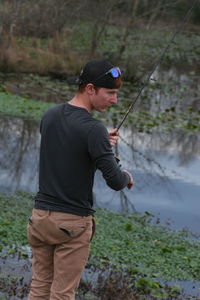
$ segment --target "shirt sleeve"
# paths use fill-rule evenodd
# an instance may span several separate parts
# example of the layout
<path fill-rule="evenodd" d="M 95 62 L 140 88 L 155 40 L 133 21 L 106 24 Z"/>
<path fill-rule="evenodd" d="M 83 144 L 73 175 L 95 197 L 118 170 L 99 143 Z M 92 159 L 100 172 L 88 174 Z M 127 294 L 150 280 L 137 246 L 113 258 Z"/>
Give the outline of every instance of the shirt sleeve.
<path fill-rule="evenodd" d="M 96 168 L 100 170 L 108 186 L 114 190 L 120 190 L 127 186 L 130 181 L 129 175 L 121 170 L 115 158 L 110 144 L 108 131 L 107 130 L 102 123 L 98 122 L 92 129 L 88 137 L 88 145 L 89 153 L 93 161 L 95 162 Z"/>

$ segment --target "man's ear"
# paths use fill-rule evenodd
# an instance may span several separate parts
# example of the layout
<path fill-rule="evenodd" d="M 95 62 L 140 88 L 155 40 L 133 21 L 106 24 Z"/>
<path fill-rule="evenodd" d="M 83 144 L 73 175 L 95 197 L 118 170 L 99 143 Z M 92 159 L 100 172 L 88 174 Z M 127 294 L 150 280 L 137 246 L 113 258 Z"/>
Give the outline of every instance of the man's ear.
<path fill-rule="evenodd" d="M 91 83 L 90 83 L 86 85 L 85 90 L 89 95 L 91 95 L 95 94 L 95 92 L 94 85 Z"/>

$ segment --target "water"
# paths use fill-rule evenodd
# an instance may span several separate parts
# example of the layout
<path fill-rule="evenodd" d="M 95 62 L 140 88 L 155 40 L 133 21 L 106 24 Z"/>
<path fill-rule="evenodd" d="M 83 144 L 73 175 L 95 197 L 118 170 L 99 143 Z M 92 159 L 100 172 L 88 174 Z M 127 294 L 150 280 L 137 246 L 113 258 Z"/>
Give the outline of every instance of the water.
<path fill-rule="evenodd" d="M 18 119 L 0 118 L 0 141 L 1 139 L 0 148 L 0 191 L 5 192 L 12 193 L 18 190 L 24 190 L 34 192 L 37 190 L 38 164 L 39 159 L 38 155 L 39 143 L 40 143 L 39 136 L 38 124 L 30 121 L 26 121 Z"/>
<path fill-rule="evenodd" d="M 143 133 L 136 133 L 131 129 L 121 130 L 121 138 L 119 142 L 119 153 L 121 160 L 121 167 L 130 170 L 134 176 L 135 185 L 133 189 L 129 190 L 125 188 L 122 193 L 114 191 L 107 187 L 99 171 L 95 177 L 94 191 L 96 207 L 104 207 L 115 211 L 132 212 L 136 211 L 141 212 L 149 211 L 155 214 L 157 222 L 159 217 L 161 223 L 170 223 L 170 228 L 175 229 L 180 229 L 187 228 L 199 235 L 200 211 L 200 134 L 183 135 L 183 133 L 175 132 L 162 134 L 156 133 L 150 135 Z M 38 174 L 39 152 L 40 137 L 39 132 L 39 124 L 31 121 L 16 119 L 0 118 L 0 191 L 5 192 L 12 193 L 18 190 L 25 190 L 31 192 L 36 193 L 38 188 Z"/>
<path fill-rule="evenodd" d="M 152 135 L 134 133 L 131 130 L 122 132 L 123 140 L 129 141 L 130 146 L 125 145 L 123 141 L 119 144 L 119 151 L 124 167 L 134 174 L 135 182 L 135 188 L 129 191 L 125 189 L 126 200 L 121 200 L 120 193 L 116 192 L 107 192 L 105 185 L 102 181 L 97 180 L 96 185 L 97 191 L 101 189 L 101 193 L 97 194 L 97 202 L 102 206 L 117 210 L 121 209 L 126 210 L 128 205 L 129 211 L 134 210 L 141 212 L 150 211 L 160 218 L 162 223 L 170 222 L 171 228 L 176 229 L 182 229 L 186 227 L 195 232 L 199 233 L 200 213 L 200 136 L 197 134 L 188 136 L 184 136 L 180 133 L 176 132 L 161 134 L 156 133 Z M 96 175 L 99 179 L 100 174 Z"/>
<path fill-rule="evenodd" d="M 134 174 L 135 187 L 131 190 L 125 189 L 121 192 L 115 192 L 108 188 L 102 178 L 101 174 L 97 172 L 94 185 L 95 207 L 104 207 L 115 211 L 132 212 L 143 212 L 148 211 L 155 214 L 154 222 L 166 224 L 172 229 L 181 229 L 186 228 L 192 231 L 199 237 L 200 211 L 200 134 L 185 134 L 179 131 L 173 131 L 169 133 L 157 132 L 150 134 L 136 132 L 130 128 L 122 131 L 118 149 L 121 160 L 121 168 L 126 168 Z M 1 117 L 0 122 L 0 192 L 13 193 L 18 190 L 24 190 L 35 193 L 38 189 L 38 171 L 40 138 L 39 131 L 39 124 L 31 121 Z M 169 84 L 163 86 L 161 91 L 157 92 L 149 88 L 152 97 L 142 103 L 143 107 L 152 112 L 159 113 L 160 108 L 164 109 L 174 105 L 180 110 L 185 109 L 191 105 L 195 110 L 200 108 L 198 93 L 200 87 L 199 82 L 200 77 L 195 74 L 189 76 L 182 70 L 180 75 L 175 69 L 163 74 L 155 72 L 154 79 L 160 78 L 162 82 L 169 82 L 172 90 L 168 90 Z M 28 83 L 23 84 L 19 79 L 16 84 L 15 79 L 9 86 L 9 90 L 17 93 L 46 101 L 56 101 L 51 96 L 58 87 L 60 94 L 56 96 L 57 100 L 65 101 L 70 99 L 66 93 L 64 83 L 59 89 L 59 83 L 50 91 L 42 93 L 38 86 L 42 79 L 38 79 L 37 88 L 30 77 Z M 199 283 L 176 282 L 192 295 L 199 294 Z M 13 275 L 13 260 L 8 259 L 5 264 L 1 264 L 2 275 L 8 271 Z M 24 273 L 24 266 L 27 262 L 21 262 L 17 267 L 17 275 Z M 27 275 L 26 279 L 30 280 L 30 264 L 28 263 Z M 132 95 L 129 96 L 132 101 Z M 8 270 L 9 266 L 12 270 Z"/>

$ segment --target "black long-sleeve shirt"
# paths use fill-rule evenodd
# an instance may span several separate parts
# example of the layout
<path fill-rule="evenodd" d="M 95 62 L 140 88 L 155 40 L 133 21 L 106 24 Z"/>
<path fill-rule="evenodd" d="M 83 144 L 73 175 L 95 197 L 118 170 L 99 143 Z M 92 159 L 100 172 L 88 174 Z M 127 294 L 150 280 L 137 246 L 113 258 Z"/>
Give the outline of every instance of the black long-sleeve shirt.
<path fill-rule="evenodd" d="M 68 104 L 62 104 L 54 107 L 47 111 L 42 119 L 40 128 L 41 136 L 40 158 L 39 179 L 39 191 L 35 200 L 35 208 L 66 212 L 82 216 L 91 215 L 94 211 L 92 208 L 93 203 L 92 190 L 95 170 L 99 169 L 102 173 L 109 187 L 115 190 L 120 190 L 124 188 L 130 180 L 129 175 L 121 170 L 115 159 L 109 140 L 109 136 L 107 131 L 101 121 L 94 119 L 86 109 Z"/>

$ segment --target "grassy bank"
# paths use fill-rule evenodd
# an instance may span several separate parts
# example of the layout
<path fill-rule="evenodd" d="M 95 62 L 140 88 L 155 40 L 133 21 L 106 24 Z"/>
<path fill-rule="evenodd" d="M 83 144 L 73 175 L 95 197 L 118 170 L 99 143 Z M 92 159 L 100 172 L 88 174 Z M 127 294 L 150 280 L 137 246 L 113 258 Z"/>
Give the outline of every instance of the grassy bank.
<path fill-rule="evenodd" d="M 42 114 L 49 108 L 56 104 L 52 103 L 49 103 L 41 101 L 38 101 L 21 97 L 15 95 L 4 93 L 0 93 L 0 114 L 2 115 L 21 118 L 24 119 L 28 119 L 37 121 L 41 119 Z"/>
<path fill-rule="evenodd" d="M 97 210 L 96 216 L 97 232 L 92 244 L 90 263 L 98 267 L 103 267 L 107 265 L 112 265 L 116 270 L 125 269 L 132 275 L 144 273 L 152 277 L 169 279 L 192 280 L 199 280 L 200 274 L 199 256 L 200 250 L 200 243 L 197 241 L 192 241 L 184 232 L 173 232 L 167 231 L 164 227 L 151 225 L 148 220 L 148 214 L 143 215 L 137 214 L 120 214 L 109 212 L 105 210 Z M 1 247 L 10 246 L 12 251 L 13 244 L 19 245 L 27 245 L 26 230 L 27 222 L 33 206 L 33 197 L 27 193 L 18 193 L 11 196 L 0 193 L 0 201 L 1 215 L 0 219 Z"/>

